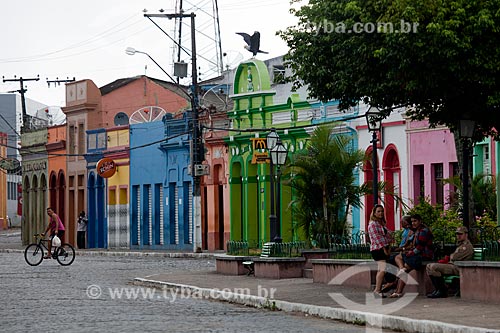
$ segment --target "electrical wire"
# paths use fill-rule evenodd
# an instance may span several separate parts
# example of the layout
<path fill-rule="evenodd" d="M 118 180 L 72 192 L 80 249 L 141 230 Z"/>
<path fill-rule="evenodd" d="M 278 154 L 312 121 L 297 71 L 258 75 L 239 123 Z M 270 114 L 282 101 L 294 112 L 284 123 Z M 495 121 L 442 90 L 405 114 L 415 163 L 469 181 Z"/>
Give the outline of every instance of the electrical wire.
<path fill-rule="evenodd" d="M 28 148 L 22 148 L 13 147 L 8 145 L 0 144 L 2 146 L 18 150 L 23 155 L 32 155 L 39 154 L 37 155 L 55 156 L 78 157 L 82 157 L 101 156 L 107 152 L 104 150 L 100 152 L 96 153 L 76 154 L 60 153 L 62 154 L 56 153 L 50 153 L 42 151 L 35 151 Z M 159 140 L 141 145 L 133 147 L 129 147 L 122 149 L 117 150 L 113 150 L 112 153 L 128 152 L 134 150 L 147 147 L 159 143 L 168 141 L 180 136 L 189 134 L 191 132 L 190 131 L 163 138 Z"/>

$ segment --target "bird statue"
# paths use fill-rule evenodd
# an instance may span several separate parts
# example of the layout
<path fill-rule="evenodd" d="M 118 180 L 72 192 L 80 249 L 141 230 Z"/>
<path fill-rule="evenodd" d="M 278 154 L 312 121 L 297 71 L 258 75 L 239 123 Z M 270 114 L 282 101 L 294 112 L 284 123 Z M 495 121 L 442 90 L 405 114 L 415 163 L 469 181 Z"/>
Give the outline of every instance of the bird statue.
<path fill-rule="evenodd" d="M 248 33 L 240 33 L 242 32 L 235 33 L 242 36 L 247 45 L 246 44 L 244 48 L 252 53 L 254 57 L 259 53 L 263 53 L 268 54 L 268 52 L 260 50 L 260 33 L 256 30 L 251 37 Z"/>

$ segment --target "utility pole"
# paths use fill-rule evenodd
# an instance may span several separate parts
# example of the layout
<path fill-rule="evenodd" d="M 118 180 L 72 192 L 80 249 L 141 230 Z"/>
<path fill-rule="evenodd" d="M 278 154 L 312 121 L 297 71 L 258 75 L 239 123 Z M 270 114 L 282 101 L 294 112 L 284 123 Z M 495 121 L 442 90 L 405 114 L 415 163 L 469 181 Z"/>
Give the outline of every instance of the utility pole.
<path fill-rule="evenodd" d="M 172 14 L 145 14 L 143 15 L 151 20 L 151 17 L 165 17 L 169 19 L 178 18 L 191 18 L 191 50 L 192 72 L 191 98 L 192 114 L 192 128 L 192 147 L 191 174 L 193 177 L 194 184 L 193 189 L 193 212 L 194 234 L 193 250 L 196 252 L 200 252 L 202 247 L 201 238 L 201 175 L 197 169 L 197 165 L 201 165 L 202 161 L 200 157 L 202 155 L 200 151 L 203 147 L 201 144 L 201 132 L 199 128 L 198 115 L 198 88 L 196 52 L 196 39 L 195 20 L 196 14 L 193 12 L 189 14 L 178 13 Z M 185 50 L 178 44 L 179 49 Z M 178 43 L 172 39 L 176 44 Z"/>
<path fill-rule="evenodd" d="M 27 115 L 25 99 L 25 95 L 24 94 L 28 90 L 24 88 L 24 82 L 27 81 L 38 81 L 39 79 L 39 75 L 37 75 L 37 78 L 30 78 L 26 79 L 22 77 L 18 78 L 17 79 L 15 75 L 13 79 L 5 79 L 3 76 L 3 82 L 7 82 L 18 81 L 20 82 L 20 88 L 21 89 L 17 90 L 21 95 L 22 111 L 22 115 L 23 123 L 21 129 L 21 133 L 25 132 L 24 131 L 27 119 Z"/>
<path fill-rule="evenodd" d="M 60 80 L 57 76 L 55 80 L 50 80 L 47 78 L 46 77 L 46 82 L 47 82 L 49 89 L 52 82 L 55 86 L 60 86 L 61 83 L 67 83 L 76 81 L 74 76 L 72 79 L 66 78 L 68 79 L 62 79 Z"/>

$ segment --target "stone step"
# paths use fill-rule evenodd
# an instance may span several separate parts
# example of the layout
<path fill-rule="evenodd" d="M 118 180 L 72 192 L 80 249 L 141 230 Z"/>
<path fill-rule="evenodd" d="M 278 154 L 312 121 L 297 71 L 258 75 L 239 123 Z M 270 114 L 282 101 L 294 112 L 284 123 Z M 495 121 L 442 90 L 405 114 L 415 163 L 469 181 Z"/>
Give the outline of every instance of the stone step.
<path fill-rule="evenodd" d="M 305 268 L 301 271 L 303 271 L 303 277 L 306 278 L 313 278 L 313 269 L 311 268 Z"/>

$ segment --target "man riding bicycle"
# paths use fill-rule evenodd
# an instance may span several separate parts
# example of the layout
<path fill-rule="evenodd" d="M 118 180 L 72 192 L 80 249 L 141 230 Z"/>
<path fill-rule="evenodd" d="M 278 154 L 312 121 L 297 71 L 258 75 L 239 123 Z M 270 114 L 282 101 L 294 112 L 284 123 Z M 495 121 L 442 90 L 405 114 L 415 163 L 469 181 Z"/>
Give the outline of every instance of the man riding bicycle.
<path fill-rule="evenodd" d="M 55 213 L 51 207 L 47 207 L 47 213 L 49 216 L 49 222 L 47 227 L 45 231 L 45 233 L 41 233 L 43 237 L 50 229 L 50 240 L 48 243 L 48 254 L 43 258 L 46 259 L 50 259 L 51 257 L 52 238 L 56 235 L 61 239 L 61 243 L 62 241 L 65 230 L 65 228 L 61 220 L 57 214 Z"/>

